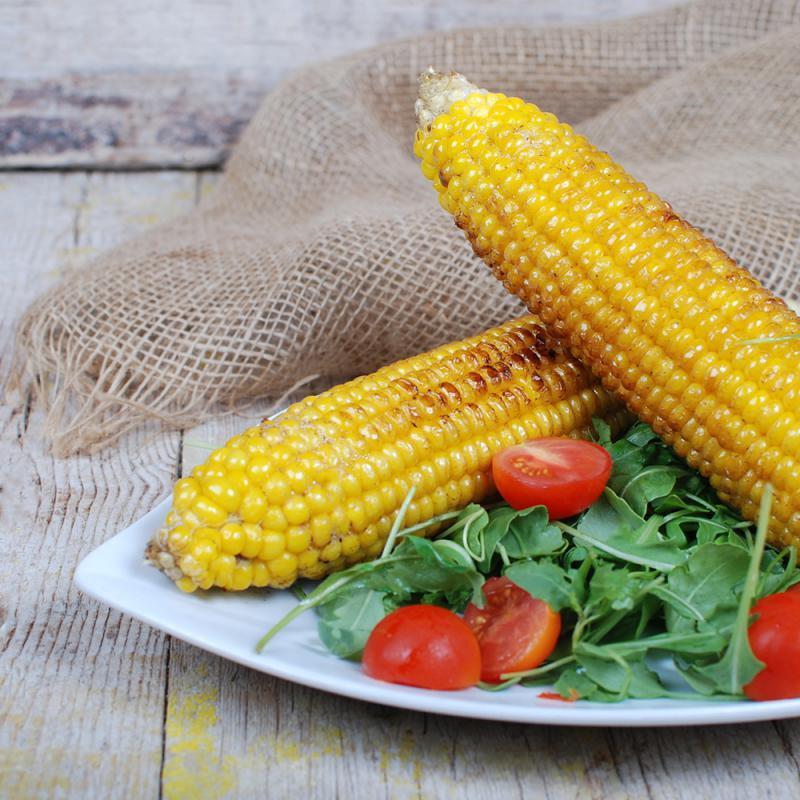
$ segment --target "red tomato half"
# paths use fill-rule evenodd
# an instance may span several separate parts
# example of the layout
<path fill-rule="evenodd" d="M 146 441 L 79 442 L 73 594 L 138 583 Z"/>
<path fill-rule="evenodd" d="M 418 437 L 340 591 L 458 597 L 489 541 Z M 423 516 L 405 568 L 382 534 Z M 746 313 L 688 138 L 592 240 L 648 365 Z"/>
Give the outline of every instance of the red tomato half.
<path fill-rule="evenodd" d="M 448 690 L 463 689 L 474 685 L 480 678 L 480 650 L 475 635 L 461 618 L 447 609 L 429 605 L 412 605 L 397 609 L 378 623 L 371 633 L 364 650 L 362 661 L 364 671 L 371 677 L 384 681 L 429 689 Z"/>
<path fill-rule="evenodd" d="M 749 639 L 754 655 L 765 664 L 764 668 L 744 689 L 745 694 L 752 700 L 774 700 L 800 697 L 800 592 L 790 591 L 764 597 L 752 608 L 752 614 L 758 618 L 749 628 Z"/>
<path fill-rule="evenodd" d="M 611 473 L 612 459 L 604 448 L 592 442 L 560 437 L 547 437 L 526 442 L 503 450 L 493 458 L 492 467 L 494 482 L 500 494 L 515 510 L 537 505 L 546 505 L 551 519 L 560 519 L 574 515 L 590 506 L 601 494 Z"/>
<path fill-rule="evenodd" d="M 465 611 L 464 619 L 474 632 L 479 642 L 482 666 L 481 679 L 488 682 L 500 682 L 502 674 L 534 668 L 547 659 L 553 651 L 561 631 L 561 618 L 544 601 L 534 598 L 526 591 L 505 577 L 490 578 L 482 587 L 487 600 L 483 610 L 471 603 Z"/>

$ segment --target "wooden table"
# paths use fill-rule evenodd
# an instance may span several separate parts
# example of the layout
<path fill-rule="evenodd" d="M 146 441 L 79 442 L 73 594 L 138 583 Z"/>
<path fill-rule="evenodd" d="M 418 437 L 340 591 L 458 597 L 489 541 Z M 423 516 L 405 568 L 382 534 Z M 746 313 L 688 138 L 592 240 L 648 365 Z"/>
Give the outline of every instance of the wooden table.
<path fill-rule="evenodd" d="M 44 415 L 28 393 L 9 393 L 0 414 L 0 798 L 191 798 L 195 797 L 346 798 L 590 798 L 800 798 L 800 721 L 695 729 L 635 730 L 553 728 L 452 719 L 365 704 L 306 689 L 234 665 L 126 618 L 80 595 L 71 582 L 75 566 L 87 553 L 150 509 L 197 456 L 192 441 L 217 442 L 244 422 L 230 417 L 185 433 L 144 428 L 98 454 L 55 461 L 43 443 Z M 222 2 L 208 2 L 202 17 L 187 0 L 153 0 L 146 8 L 174 12 L 148 34 L 148 64 L 161 55 L 181 62 L 172 73 L 117 72 L 136 40 L 111 12 L 83 0 L 63 16 L 54 0 L 15 1 L 0 32 L 0 69 L 0 95 L 16 98 L 0 110 L 0 167 L 49 166 L 51 172 L 0 172 L 0 385 L 10 375 L 14 321 L 31 298 L 102 249 L 192 207 L 214 185 L 217 173 L 195 167 L 217 162 L 263 89 L 229 66 L 199 88 L 181 71 L 192 66 L 183 22 L 192 18 L 196 55 L 219 40 L 254 73 L 272 51 Z M 475 0 L 430 0 L 435 16 L 417 15 L 419 3 L 395 4 L 402 31 L 362 13 L 368 4 L 338 1 L 349 47 L 442 21 L 467 22 L 448 15 L 448 8 L 478 9 Z M 607 14 L 664 4 L 664 0 L 630 0 L 554 3 L 541 0 L 535 7 L 557 16 L 568 9 Z M 531 18 L 530 3 L 508 0 L 492 5 L 496 19 Z M 272 36 L 287 53 L 295 54 L 296 19 Z M 205 121 L 211 132 L 186 139 L 185 123 L 216 107 Z M 321 28 L 303 38 L 305 50 L 316 55 L 329 36 Z M 51 126 L 63 111 L 65 130 L 75 132 L 78 119 L 85 134 L 64 137 Z M 143 172 L 79 171 L 109 164 L 123 168 L 160 167 Z M 27 68 L 18 60 L 32 51 L 53 56 Z M 277 59 L 269 80 L 293 64 Z M 185 45 L 173 58 L 166 37 Z M 102 137 L 109 129 L 117 138 L 113 148 Z M 162 168 L 177 162 L 193 168 L 179 171 Z M 162 110 L 181 119 L 158 119 Z"/>
<path fill-rule="evenodd" d="M 233 417 L 184 433 L 143 429 L 96 455 L 54 461 L 42 443 L 44 416 L 27 395 L 11 396 L 0 411 L 1 552 L 0 568 L 0 797 L 185 798 L 197 797 L 402 798 L 577 798 L 800 797 L 800 722 L 673 730 L 628 730 L 553 728 L 452 719 L 396 710 L 340 698 L 277 680 L 225 661 L 117 614 L 78 593 L 72 583 L 73 568 L 84 555 L 153 507 L 196 454 L 191 441 L 217 441 L 243 423 Z M 163 171 L 136 173 L 0 173 L 0 310 L 0 380 L 8 376 L 12 327 L 19 310 L 46 285 L 110 244 L 189 208 L 216 181 L 213 172 Z"/>

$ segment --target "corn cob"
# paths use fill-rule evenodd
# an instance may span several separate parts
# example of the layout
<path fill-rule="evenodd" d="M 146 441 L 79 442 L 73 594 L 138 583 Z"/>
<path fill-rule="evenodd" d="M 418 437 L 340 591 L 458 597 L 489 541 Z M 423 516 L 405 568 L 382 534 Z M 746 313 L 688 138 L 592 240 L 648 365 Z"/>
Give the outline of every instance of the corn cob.
<path fill-rule="evenodd" d="M 720 249 L 606 155 L 553 116 L 520 99 L 484 91 L 457 74 L 444 75 L 431 71 L 422 75 L 415 150 L 444 207 L 466 233 L 474 249 L 511 292 L 518 294 L 558 338 L 642 419 L 695 468 L 708 478 L 720 497 L 754 521 L 766 482 L 776 487 L 769 533 L 773 545 L 800 544 L 800 377 L 800 344 L 796 341 L 745 344 L 749 339 L 800 334 L 800 319 Z"/>
<path fill-rule="evenodd" d="M 545 435 L 587 436 L 593 415 L 603 417 L 618 431 L 628 420 L 627 413 L 582 366 L 565 356 L 562 348 L 546 336 L 536 317 L 529 316 L 461 342 L 400 362 L 293 405 L 275 421 L 265 421 L 231 440 L 175 485 L 172 510 L 147 549 L 147 558 L 187 591 L 215 586 L 237 591 L 253 586 L 287 587 L 299 577 L 319 578 L 348 564 L 378 556 L 399 509 L 413 485 L 417 491 L 404 519 L 411 526 L 484 497 L 493 489 L 489 464 L 494 453 L 511 444 Z"/>

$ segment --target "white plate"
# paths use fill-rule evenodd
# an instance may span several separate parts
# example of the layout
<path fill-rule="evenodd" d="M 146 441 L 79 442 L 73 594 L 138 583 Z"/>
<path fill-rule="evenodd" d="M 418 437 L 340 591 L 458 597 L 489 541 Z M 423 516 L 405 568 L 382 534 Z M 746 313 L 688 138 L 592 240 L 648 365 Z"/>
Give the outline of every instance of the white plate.
<path fill-rule="evenodd" d="M 365 677 L 357 664 L 335 658 L 323 647 L 316 634 L 316 614 L 308 611 L 274 638 L 260 656 L 253 650 L 256 640 L 298 602 L 290 592 L 198 593 L 190 595 L 181 592 L 162 574 L 144 562 L 143 553 L 146 543 L 163 521 L 170 505 L 167 498 L 153 510 L 86 557 L 76 569 L 75 580 L 80 590 L 112 607 L 194 645 L 254 669 L 318 689 L 371 702 L 427 712 L 513 722 L 591 726 L 657 726 L 732 723 L 800 717 L 800 699 L 764 703 L 660 700 L 641 700 L 610 704 L 584 702 L 566 703 L 538 698 L 541 689 L 514 687 L 504 692 L 492 693 L 474 689 L 455 692 L 437 692 L 387 684 Z"/>

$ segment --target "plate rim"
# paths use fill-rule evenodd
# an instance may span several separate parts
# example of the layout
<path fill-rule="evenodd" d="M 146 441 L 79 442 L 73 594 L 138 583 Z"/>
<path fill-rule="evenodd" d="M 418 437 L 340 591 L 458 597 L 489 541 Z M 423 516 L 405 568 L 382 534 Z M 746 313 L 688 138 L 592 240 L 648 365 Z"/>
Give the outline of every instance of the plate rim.
<path fill-rule="evenodd" d="M 282 664 L 271 661 L 268 653 L 257 654 L 253 646 L 252 656 L 247 657 L 182 628 L 179 621 L 172 621 L 120 600 L 98 586 L 92 577 L 122 577 L 112 569 L 103 569 L 109 554 L 113 555 L 122 542 L 140 536 L 151 522 L 166 515 L 172 497 L 168 494 L 143 515 L 87 554 L 76 567 L 73 580 L 82 593 L 124 614 L 180 640 L 256 671 L 318 690 L 352 699 L 420 712 L 491 721 L 579 727 L 673 727 L 748 723 L 800 717 L 800 699 L 760 702 L 662 699 L 664 706 L 637 708 L 637 704 L 652 701 L 628 700 L 618 703 L 597 703 L 586 701 L 567 703 L 539 698 L 536 690 L 513 686 L 510 691 L 529 692 L 534 704 L 494 704 L 476 700 L 459 692 L 441 692 L 383 683 L 362 674 L 357 684 L 342 683 L 341 679 L 300 663 L 291 671 Z M 133 569 L 135 565 L 119 562 L 119 569 Z M 164 591 L 178 591 L 171 585 L 164 584 Z M 152 569 L 142 560 L 139 569 Z M 334 654 L 327 654 L 330 658 L 338 660 Z"/>

